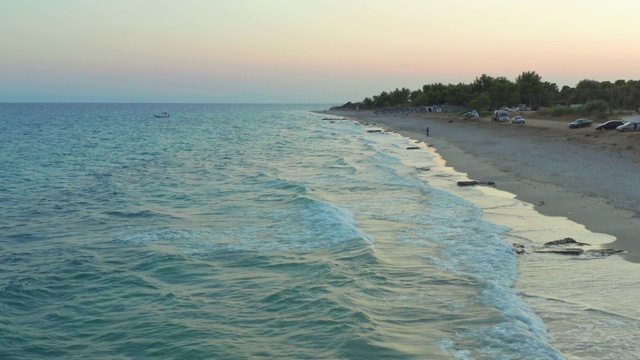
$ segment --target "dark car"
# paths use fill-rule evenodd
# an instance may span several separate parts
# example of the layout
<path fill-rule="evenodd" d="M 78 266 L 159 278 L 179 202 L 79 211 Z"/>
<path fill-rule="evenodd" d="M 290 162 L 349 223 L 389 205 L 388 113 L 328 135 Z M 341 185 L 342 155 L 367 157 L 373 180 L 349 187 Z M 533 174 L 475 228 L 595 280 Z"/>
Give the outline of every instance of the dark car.
<path fill-rule="evenodd" d="M 615 130 L 618 126 L 626 124 L 622 121 L 618 120 L 612 120 L 606 122 L 602 124 L 597 125 L 594 130 Z"/>
<path fill-rule="evenodd" d="M 588 119 L 578 119 L 573 122 L 569 124 L 569 128 L 576 128 L 589 127 L 592 125 L 592 121 Z"/>

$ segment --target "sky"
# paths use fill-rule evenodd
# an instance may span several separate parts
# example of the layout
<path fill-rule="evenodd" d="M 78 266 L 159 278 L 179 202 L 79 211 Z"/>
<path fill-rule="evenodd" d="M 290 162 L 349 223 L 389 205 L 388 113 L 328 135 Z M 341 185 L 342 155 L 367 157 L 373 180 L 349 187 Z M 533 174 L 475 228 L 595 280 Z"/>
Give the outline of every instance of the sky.
<path fill-rule="evenodd" d="M 483 74 L 513 80 L 524 71 L 535 71 L 545 81 L 574 87 L 583 78 L 601 81 L 640 80 L 640 0 L 205 0 L 0 0 L 0 102 L 57 102 L 312 103 L 339 104 L 356 101 L 398 88 L 421 89 L 423 85 L 441 82 L 445 84 L 470 83 Z"/>

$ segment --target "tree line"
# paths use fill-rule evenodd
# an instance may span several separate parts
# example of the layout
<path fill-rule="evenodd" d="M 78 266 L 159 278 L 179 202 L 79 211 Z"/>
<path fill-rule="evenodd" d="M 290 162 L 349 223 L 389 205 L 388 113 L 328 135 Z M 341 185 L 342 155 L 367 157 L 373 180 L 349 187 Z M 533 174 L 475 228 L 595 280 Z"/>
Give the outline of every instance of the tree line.
<path fill-rule="evenodd" d="M 578 82 L 576 87 L 564 86 L 560 90 L 555 83 L 543 81 L 540 75 L 533 71 L 526 71 L 519 75 L 514 82 L 504 77 L 494 77 L 484 74 L 476 78 L 472 83 L 444 84 L 440 83 L 426 84 L 420 89 L 412 91 L 406 88 L 384 91 L 377 95 L 365 98 L 361 103 L 346 103 L 343 107 L 358 107 L 364 109 L 373 109 L 410 106 L 451 105 L 457 105 L 472 109 L 483 110 L 496 109 L 501 106 L 512 106 L 524 104 L 534 110 L 541 107 L 552 107 L 556 105 L 583 104 L 595 101 L 607 103 L 610 109 L 638 109 L 640 105 L 640 80 L 618 80 L 614 82 L 585 79 Z"/>

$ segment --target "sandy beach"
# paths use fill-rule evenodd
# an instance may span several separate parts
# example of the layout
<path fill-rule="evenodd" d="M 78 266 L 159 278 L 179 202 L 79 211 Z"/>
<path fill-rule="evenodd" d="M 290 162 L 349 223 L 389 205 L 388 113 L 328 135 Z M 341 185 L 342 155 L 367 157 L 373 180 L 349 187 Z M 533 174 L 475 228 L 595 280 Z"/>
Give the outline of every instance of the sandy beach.
<path fill-rule="evenodd" d="M 535 205 L 535 209 L 542 215 L 563 217 L 583 225 L 590 231 L 612 235 L 617 239 L 606 247 L 626 251 L 625 259 L 634 262 L 640 262 L 640 242 L 638 238 L 640 227 L 640 193 L 636 184 L 640 183 L 640 132 L 630 133 L 619 133 L 615 131 L 597 131 L 593 128 L 569 129 L 567 120 L 528 118 L 525 112 L 526 124 L 496 123 L 487 118 L 468 120 L 446 114 L 417 114 L 405 116 L 378 116 L 370 111 L 327 110 L 326 114 L 354 119 L 362 123 L 376 126 L 428 144 L 436 149 L 448 166 L 474 180 L 495 182 L 495 188 L 514 194 L 517 199 Z"/>

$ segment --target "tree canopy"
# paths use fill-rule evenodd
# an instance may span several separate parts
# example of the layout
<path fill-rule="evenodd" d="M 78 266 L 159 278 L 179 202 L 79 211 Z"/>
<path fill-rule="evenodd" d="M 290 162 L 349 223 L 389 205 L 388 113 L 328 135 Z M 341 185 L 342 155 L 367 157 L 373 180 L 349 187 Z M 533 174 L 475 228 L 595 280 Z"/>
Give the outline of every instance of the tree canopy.
<path fill-rule="evenodd" d="M 541 76 L 534 71 L 525 71 L 516 77 L 515 82 L 501 76 L 495 77 L 483 74 L 470 83 L 446 84 L 439 83 L 425 84 L 422 88 L 413 91 L 406 88 L 384 91 L 377 95 L 365 98 L 362 102 L 351 104 L 366 109 L 371 109 L 406 106 L 455 105 L 481 110 L 497 109 L 501 106 L 514 106 L 522 104 L 533 109 L 541 107 L 551 107 L 557 104 L 583 104 L 588 102 L 600 100 L 604 101 L 613 109 L 637 109 L 640 105 L 640 80 L 633 80 L 599 81 L 588 79 L 581 80 L 575 87 L 564 86 L 560 90 L 557 85 L 543 80 Z"/>

